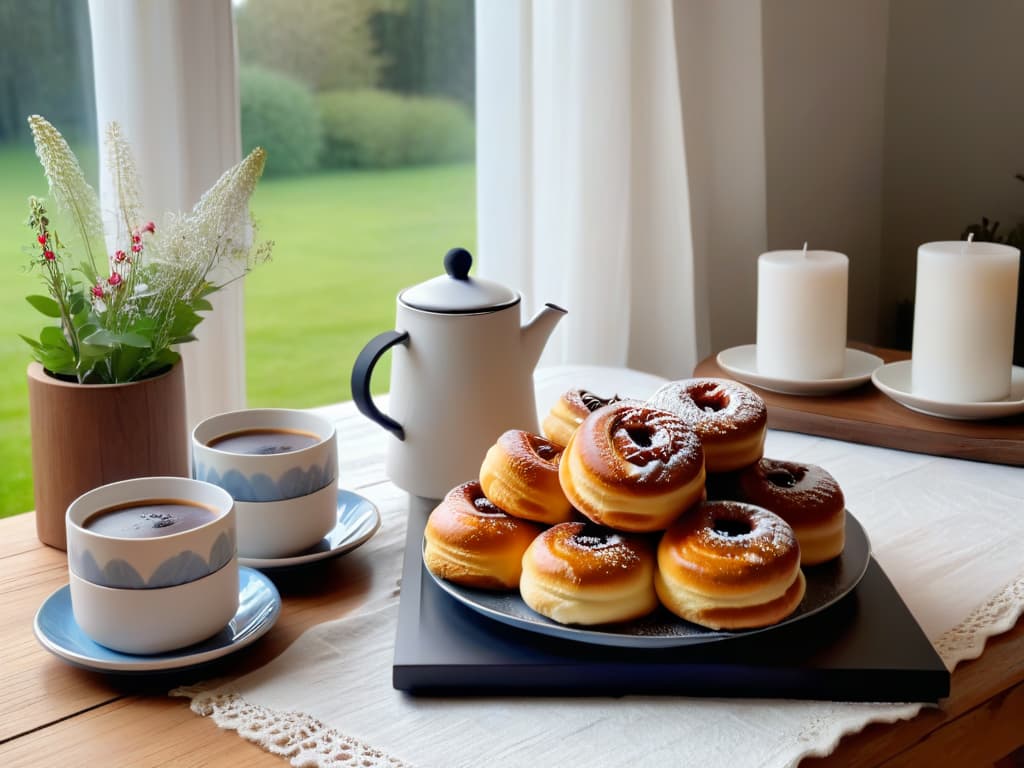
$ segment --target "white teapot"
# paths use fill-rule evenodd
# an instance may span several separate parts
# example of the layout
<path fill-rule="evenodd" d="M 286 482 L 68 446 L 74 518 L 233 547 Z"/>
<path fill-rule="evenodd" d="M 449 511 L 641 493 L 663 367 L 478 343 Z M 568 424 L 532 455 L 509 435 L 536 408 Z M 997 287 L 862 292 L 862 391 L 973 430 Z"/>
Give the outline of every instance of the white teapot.
<path fill-rule="evenodd" d="M 521 327 L 521 294 L 497 283 L 468 276 L 473 256 L 460 248 L 449 251 L 444 260 L 446 273 L 398 293 L 396 329 L 375 336 L 358 355 L 351 376 L 352 397 L 361 412 L 390 432 L 386 457 L 386 473 L 394 483 L 411 494 L 434 499 L 443 497 L 452 487 L 477 477 L 486 451 L 505 430 L 516 428 L 538 433 L 532 373 L 550 333 L 567 310 L 548 303 L 531 321 Z M 388 349 L 393 349 L 388 415 L 379 410 L 370 395 L 370 380 L 376 362 Z"/>

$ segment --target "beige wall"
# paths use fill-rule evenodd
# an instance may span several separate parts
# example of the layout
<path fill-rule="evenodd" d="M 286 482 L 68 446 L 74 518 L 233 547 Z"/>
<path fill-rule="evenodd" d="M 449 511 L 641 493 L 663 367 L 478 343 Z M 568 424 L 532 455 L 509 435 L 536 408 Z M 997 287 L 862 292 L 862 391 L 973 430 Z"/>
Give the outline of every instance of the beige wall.
<path fill-rule="evenodd" d="M 1024 3 L 1017 0 L 763 0 L 759 3 L 742 0 L 676 0 L 676 23 L 696 264 L 703 267 L 697 278 L 702 354 L 756 340 L 756 258 L 763 250 L 800 247 L 806 239 L 812 248 L 839 250 L 850 256 L 849 338 L 892 344 L 896 301 L 912 297 L 917 245 L 934 239 L 957 239 L 963 227 L 985 215 L 1002 220 L 1004 232 L 1024 213 L 1024 185 L 1012 176 L 1024 170 L 1024 44 Z"/>
<path fill-rule="evenodd" d="M 850 338 L 875 339 L 881 239 L 881 202 L 884 83 L 888 0 L 843 0 L 825 4 L 811 0 L 766 0 L 762 4 L 741 0 L 678 0 L 676 20 L 695 254 L 702 271 L 697 275 L 698 315 L 707 317 L 710 352 L 756 341 L 756 257 L 765 250 L 800 247 L 806 239 L 812 248 L 839 250 L 851 258 Z"/>
<path fill-rule="evenodd" d="M 707 326 L 697 324 L 700 357 L 729 347 L 753 342 L 756 317 L 756 261 L 766 244 L 764 125 L 760 4 L 742 0 L 680 0 L 676 5 L 676 28 L 689 184 L 695 259 L 698 318 L 706 318 Z"/>
<path fill-rule="evenodd" d="M 891 331 L 896 301 L 913 297 L 917 246 L 924 242 L 958 238 L 964 226 L 985 216 L 1001 220 L 1004 234 L 1024 213 L 1024 184 L 1012 178 L 1014 173 L 1024 171 L 1024 3 L 1015 0 L 982 0 L 970 3 L 953 0 L 899 0 L 891 6 L 886 93 L 886 116 L 883 235 L 883 291 L 881 313 L 883 331 Z"/>
<path fill-rule="evenodd" d="M 800 248 L 805 240 L 812 249 L 835 250 L 849 255 L 848 338 L 873 342 L 877 335 L 878 291 L 882 234 L 881 188 L 883 175 L 884 97 L 889 0 L 764 0 L 763 7 L 764 86 L 767 196 L 767 247 L 772 250 Z"/>

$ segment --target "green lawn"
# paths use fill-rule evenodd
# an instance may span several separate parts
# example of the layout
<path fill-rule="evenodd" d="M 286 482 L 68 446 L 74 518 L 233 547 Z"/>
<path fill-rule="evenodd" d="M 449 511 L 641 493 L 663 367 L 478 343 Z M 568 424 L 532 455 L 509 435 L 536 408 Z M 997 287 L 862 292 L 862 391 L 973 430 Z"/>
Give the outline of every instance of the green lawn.
<path fill-rule="evenodd" d="M 273 260 L 248 276 L 246 288 L 247 380 L 250 406 L 307 407 L 350 398 L 349 377 L 354 357 L 365 342 L 375 334 L 394 326 L 395 296 L 401 288 L 441 273 L 443 253 L 455 244 L 475 248 L 475 181 L 473 166 L 449 166 L 380 171 L 326 173 L 290 179 L 264 179 L 251 205 L 263 238 L 276 241 Z M 22 298 L 39 290 L 36 275 L 24 274 L 22 245 L 32 241 L 25 226 L 27 195 L 45 193 L 45 181 L 30 150 L 0 147 L 0 237 L 8 267 L 0 284 L 0 458 L 6 475 L 0 490 L 0 517 L 28 510 L 32 502 L 25 368 L 30 358 L 26 347 L 16 334 L 37 335 L 41 318 Z M 387 366 L 382 366 L 375 378 L 375 391 L 387 388 Z"/>

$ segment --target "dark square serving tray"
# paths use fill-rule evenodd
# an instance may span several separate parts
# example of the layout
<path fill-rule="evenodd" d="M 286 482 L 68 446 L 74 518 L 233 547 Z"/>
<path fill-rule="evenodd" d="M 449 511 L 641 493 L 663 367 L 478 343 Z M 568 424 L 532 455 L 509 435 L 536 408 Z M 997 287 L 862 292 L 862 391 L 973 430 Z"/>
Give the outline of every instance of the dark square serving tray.
<path fill-rule="evenodd" d="M 853 701 L 935 701 L 949 694 L 949 673 L 881 568 L 873 558 L 861 583 L 850 595 L 821 613 L 777 630 L 693 647 L 641 650 L 590 645 L 538 635 L 494 622 L 461 605 L 435 585 L 422 566 L 422 531 L 433 502 L 411 497 L 393 671 L 393 685 L 397 689 L 424 695 L 606 695 L 651 694 L 819 699 Z"/>

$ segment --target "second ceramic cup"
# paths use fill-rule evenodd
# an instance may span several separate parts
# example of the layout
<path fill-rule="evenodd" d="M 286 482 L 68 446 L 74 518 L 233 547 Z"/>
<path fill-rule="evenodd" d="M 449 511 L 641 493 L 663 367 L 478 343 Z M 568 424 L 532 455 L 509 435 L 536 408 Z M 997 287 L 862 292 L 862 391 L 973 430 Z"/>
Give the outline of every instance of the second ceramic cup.
<path fill-rule="evenodd" d="M 337 453 L 335 428 L 330 422 L 304 411 L 281 409 L 250 409 L 217 414 L 199 423 L 192 432 L 192 477 L 225 488 L 236 501 L 261 502 L 286 500 L 313 493 L 337 481 Z"/>
<path fill-rule="evenodd" d="M 335 427 L 329 422 L 305 411 L 282 409 L 252 409 L 218 414 L 199 423 L 192 432 L 193 477 L 216 485 L 229 492 L 237 502 L 239 555 L 243 557 L 272 557 L 287 556 L 314 545 L 331 530 L 337 519 L 337 452 Z"/>

